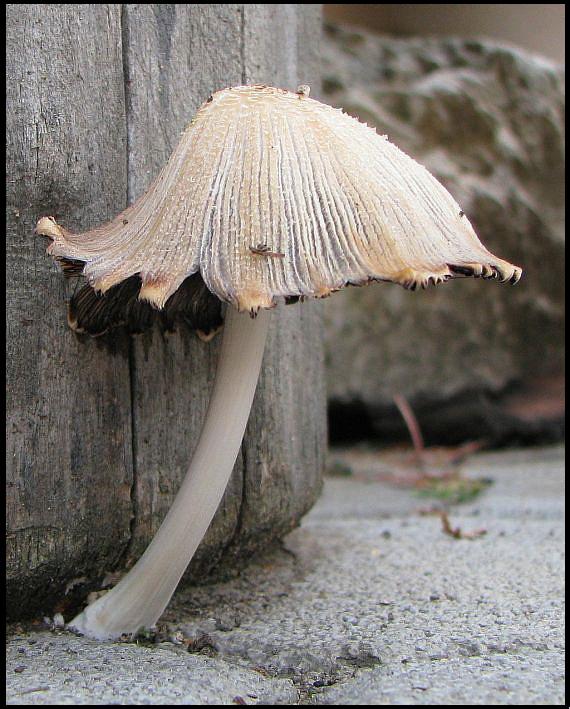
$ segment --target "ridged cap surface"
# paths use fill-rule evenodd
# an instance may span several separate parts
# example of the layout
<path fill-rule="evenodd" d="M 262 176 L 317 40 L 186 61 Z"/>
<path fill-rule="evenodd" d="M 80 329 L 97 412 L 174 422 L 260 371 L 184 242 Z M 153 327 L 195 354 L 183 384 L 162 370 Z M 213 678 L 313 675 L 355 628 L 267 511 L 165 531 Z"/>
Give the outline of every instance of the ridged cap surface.
<path fill-rule="evenodd" d="M 38 222 L 37 231 L 52 238 L 48 253 L 64 262 L 83 262 L 83 272 L 94 289 L 103 293 L 137 273 L 142 283 L 138 297 L 161 309 L 189 275 L 199 272 L 208 290 L 240 310 L 253 311 L 274 306 L 277 298 L 324 297 L 348 284 L 360 285 L 372 280 L 393 281 L 411 289 L 457 276 L 473 275 L 517 282 L 522 270 L 492 255 L 480 242 L 466 216 L 445 188 L 424 168 L 372 129 L 341 111 L 307 97 L 306 92 L 294 93 L 266 86 L 250 86 L 220 90 L 201 106 L 171 157 L 145 195 L 109 223 L 84 233 L 72 234 L 46 216 Z"/>

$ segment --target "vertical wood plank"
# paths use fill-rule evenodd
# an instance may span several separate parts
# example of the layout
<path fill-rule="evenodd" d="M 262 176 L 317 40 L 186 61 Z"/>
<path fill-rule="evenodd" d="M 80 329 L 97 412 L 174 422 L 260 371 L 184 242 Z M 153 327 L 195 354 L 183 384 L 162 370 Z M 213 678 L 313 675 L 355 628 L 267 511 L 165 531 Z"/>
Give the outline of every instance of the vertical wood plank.
<path fill-rule="evenodd" d="M 132 475 L 129 374 L 125 339 L 118 341 L 110 354 L 98 342 L 79 339 L 67 326 L 65 312 L 69 286 L 45 252 L 46 243 L 32 233 L 38 216 L 50 214 L 72 230 L 93 226 L 123 208 L 126 195 L 126 140 L 119 9 L 116 5 L 35 5 L 7 5 L 7 527 L 8 613 L 17 616 L 47 608 L 54 599 L 62 600 L 65 582 L 88 573 L 96 575 L 114 561 L 128 540 Z"/>
<path fill-rule="evenodd" d="M 242 5 L 139 5 L 124 5 L 123 30 L 126 62 L 129 145 L 129 194 L 132 201 L 142 193 L 167 160 L 197 108 L 215 90 L 242 83 Z M 185 474 L 201 429 L 215 372 L 219 339 L 207 344 L 182 329 L 176 333 L 163 335 L 156 331 L 133 338 L 132 371 L 135 432 L 135 497 L 136 516 L 129 553 L 130 562 L 140 555 L 156 531 L 169 508 Z M 241 496 L 241 474 L 232 478 L 216 522 L 198 555 L 212 558 L 215 552 L 232 533 L 236 523 Z"/>
<path fill-rule="evenodd" d="M 311 301 L 287 306 L 281 305 L 273 312 L 264 364 L 242 448 L 246 468 L 242 504 L 235 538 L 228 546 L 227 557 L 243 556 L 270 540 L 279 538 L 298 523 L 301 516 L 312 506 L 320 489 L 326 444 L 326 404 L 321 303 Z M 265 83 L 294 91 L 300 83 L 308 83 L 317 97 L 320 90 L 319 68 L 317 60 L 321 28 L 320 6 L 292 4 L 244 4 L 244 73 L 248 83 Z M 306 50 L 309 42 L 313 47 L 311 54 Z"/>
<path fill-rule="evenodd" d="M 264 82 L 295 89 L 298 82 L 299 47 L 297 35 L 301 26 L 303 45 L 307 38 L 306 26 L 317 38 L 320 32 L 320 7 L 310 6 L 308 12 L 300 6 L 246 5 L 153 6 L 127 5 L 124 19 L 128 80 L 130 196 L 136 199 L 163 165 L 194 112 L 211 92 L 234 84 Z M 236 556 L 243 555 L 289 529 L 313 502 L 320 487 L 326 433 L 320 308 L 314 304 L 279 309 L 272 315 L 273 323 L 253 413 L 228 489 L 212 524 L 191 565 L 189 576 L 196 578 L 216 566 L 223 571 Z M 136 495 L 138 513 L 130 551 L 131 560 L 138 557 L 164 517 L 183 478 L 199 436 L 215 371 L 219 342 L 205 344 L 183 331 L 172 335 L 146 335 L 135 342 L 133 351 Z M 303 72 L 317 80 L 319 70 L 314 64 Z M 311 388 L 302 384 L 312 379 Z"/>
<path fill-rule="evenodd" d="M 320 5 L 117 5 L 8 5 L 8 233 L 8 553 L 9 609 L 15 617 L 47 608 L 62 598 L 64 585 L 76 577 L 96 578 L 99 573 L 140 554 L 160 524 L 175 495 L 198 439 L 215 371 L 219 342 L 204 344 L 188 333 L 111 337 L 112 346 L 71 333 L 65 321 L 65 305 L 71 291 L 31 230 L 40 215 L 51 214 L 72 230 L 86 229 L 108 219 L 143 192 L 165 161 L 197 108 L 213 90 L 244 83 L 263 82 L 294 89 L 299 82 L 316 84 L 318 73 L 314 49 L 320 30 Z M 274 314 L 264 368 L 242 450 L 224 500 L 189 573 L 196 579 L 219 562 L 249 553 L 292 526 L 315 499 L 319 489 L 325 446 L 325 411 L 320 303 L 281 307 Z"/>

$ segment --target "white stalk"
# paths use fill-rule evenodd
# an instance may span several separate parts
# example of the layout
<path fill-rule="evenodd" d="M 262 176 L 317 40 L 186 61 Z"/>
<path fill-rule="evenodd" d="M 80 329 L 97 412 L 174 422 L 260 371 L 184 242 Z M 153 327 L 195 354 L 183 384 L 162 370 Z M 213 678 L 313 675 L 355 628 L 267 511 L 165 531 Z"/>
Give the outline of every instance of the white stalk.
<path fill-rule="evenodd" d="M 249 415 L 262 361 L 269 320 L 269 311 L 261 310 L 255 319 L 228 306 L 216 377 L 204 424 L 197 447 L 185 478 L 172 506 L 151 543 L 137 563 L 119 583 L 72 620 L 68 626 L 90 637 L 101 640 L 113 639 L 154 626 L 165 609 L 193 555 L 209 526 L 222 498 L 238 454 Z"/>

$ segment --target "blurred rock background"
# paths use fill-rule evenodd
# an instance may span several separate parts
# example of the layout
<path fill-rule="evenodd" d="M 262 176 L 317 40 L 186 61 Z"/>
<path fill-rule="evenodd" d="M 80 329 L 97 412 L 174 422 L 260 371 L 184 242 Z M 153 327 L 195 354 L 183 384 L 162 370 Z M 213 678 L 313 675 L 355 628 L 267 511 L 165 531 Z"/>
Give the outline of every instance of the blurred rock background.
<path fill-rule="evenodd" d="M 489 250 L 523 267 L 524 277 L 517 287 L 475 280 L 453 281 L 441 287 L 413 293 L 392 284 L 346 290 L 326 301 L 326 318 L 330 437 L 332 442 L 376 438 L 386 442 L 409 437 L 392 397 L 402 394 L 414 409 L 428 445 L 482 439 L 494 445 L 534 443 L 561 439 L 564 429 L 564 95 L 563 45 L 556 42 L 560 33 L 546 32 L 554 16 L 544 9 L 545 22 L 534 25 L 532 52 L 494 38 L 450 36 L 454 27 L 431 13 L 429 26 L 423 21 L 425 8 L 471 8 L 504 8 L 506 38 L 513 40 L 510 8 L 560 8 L 564 6 L 325 5 L 326 26 L 323 50 L 323 101 L 338 106 L 372 126 L 424 165 L 451 191 Z M 500 37 L 500 26 L 486 20 L 477 24 L 467 10 L 467 25 L 454 19 L 460 35 L 491 27 L 495 37 Z M 359 25 L 403 33 L 427 30 L 442 36 L 397 38 L 360 29 Z M 549 52 L 554 59 L 535 53 L 541 36 L 543 53 Z"/>

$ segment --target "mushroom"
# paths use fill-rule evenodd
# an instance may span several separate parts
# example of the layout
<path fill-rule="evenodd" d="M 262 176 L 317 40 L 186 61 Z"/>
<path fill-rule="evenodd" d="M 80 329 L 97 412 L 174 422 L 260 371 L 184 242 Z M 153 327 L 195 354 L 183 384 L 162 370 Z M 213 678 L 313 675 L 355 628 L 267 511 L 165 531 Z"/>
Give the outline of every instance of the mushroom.
<path fill-rule="evenodd" d="M 295 92 L 258 85 L 229 88 L 215 93 L 200 107 L 168 162 L 145 194 L 109 223 L 83 233 L 72 234 L 50 217 L 40 219 L 35 230 L 51 239 L 48 251 L 70 275 L 84 274 L 88 282 L 70 302 L 69 325 L 77 331 L 97 335 L 121 324 L 136 332 L 160 316 L 169 326 L 180 318 L 208 340 L 222 324 L 220 301 L 226 304 L 223 338 L 215 382 L 201 436 L 187 474 L 168 515 L 141 558 L 119 583 L 74 618 L 68 626 L 96 639 L 112 639 L 153 626 L 162 614 L 215 513 L 232 472 L 248 418 L 262 360 L 270 311 L 282 297 L 288 304 L 307 297 L 323 298 L 349 285 L 363 285 L 373 281 L 392 281 L 412 290 L 467 275 L 516 283 L 522 270 L 492 255 L 480 242 L 466 216 L 445 188 L 425 169 L 374 130 L 344 112 L 309 98 L 309 88 L 303 85 Z"/>

